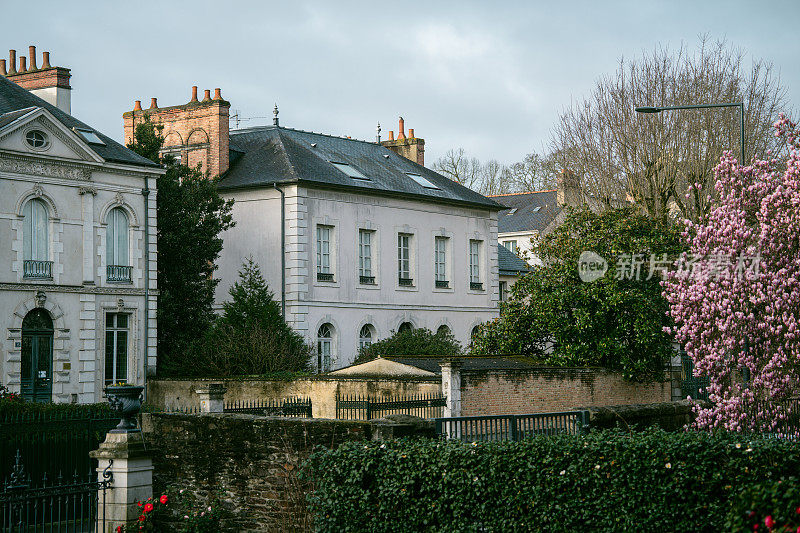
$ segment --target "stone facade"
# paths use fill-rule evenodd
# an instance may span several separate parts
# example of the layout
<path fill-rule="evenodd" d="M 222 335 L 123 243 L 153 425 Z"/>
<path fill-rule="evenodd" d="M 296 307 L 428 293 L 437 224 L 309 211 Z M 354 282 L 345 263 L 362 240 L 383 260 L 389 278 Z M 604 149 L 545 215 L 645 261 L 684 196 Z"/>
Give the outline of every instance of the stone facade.
<path fill-rule="evenodd" d="M 646 383 L 633 383 L 624 381 L 619 373 L 593 368 L 543 368 L 528 370 L 500 371 L 461 371 L 461 416 L 477 416 L 507 414 L 521 414 L 568 411 L 587 406 L 601 406 L 668 402 L 672 400 L 670 382 Z"/>
<path fill-rule="evenodd" d="M 36 338 L 48 360 L 36 372 L 46 398 L 58 402 L 100 402 L 105 372 L 105 342 L 109 317 L 125 315 L 127 323 L 119 336 L 120 362 L 127 369 L 115 377 L 141 385 L 148 369 L 154 370 L 156 362 L 156 176 L 162 171 L 156 168 L 105 162 L 75 132 L 67 128 L 44 108 L 33 108 L 27 114 L 0 129 L 0 305 L 0 382 L 14 391 L 21 392 L 28 338 L 22 321 L 38 308 L 52 323 L 52 333 Z M 122 213 L 127 222 L 125 279 L 116 282 L 108 278 L 106 238 L 111 212 Z M 39 229 L 41 258 L 34 262 L 26 255 L 32 226 L 26 214 L 36 204 L 44 218 Z M 33 131 L 45 137 L 46 146 L 34 150 L 24 140 Z M 149 287 L 145 288 L 145 225 L 149 241 Z M 145 329 L 145 306 L 150 306 L 149 323 Z M 43 271 L 30 272 L 32 264 Z M 50 352 L 45 344 L 52 339 Z"/>

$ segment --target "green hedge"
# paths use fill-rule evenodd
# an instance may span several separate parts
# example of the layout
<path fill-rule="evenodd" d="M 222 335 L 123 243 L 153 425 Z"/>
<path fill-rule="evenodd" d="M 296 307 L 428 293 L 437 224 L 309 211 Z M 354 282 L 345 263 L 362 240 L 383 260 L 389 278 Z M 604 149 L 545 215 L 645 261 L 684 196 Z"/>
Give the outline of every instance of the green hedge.
<path fill-rule="evenodd" d="M 746 486 L 737 496 L 731 508 L 726 526 L 729 531 L 753 531 L 755 524 L 759 526 L 758 530 L 766 531 L 770 530 L 776 533 L 794 533 L 800 530 L 800 481 L 794 477 L 783 479 L 759 482 Z"/>
<path fill-rule="evenodd" d="M 725 531 L 733 503 L 741 489 L 756 480 L 775 480 L 800 471 L 800 445 L 774 439 L 750 439 L 737 435 L 650 430 L 630 435 L 605 430 L 582 437 L 543 437 L 516 443 L 461 444 L 427 440 L 380 443 L 347 443 L 335 450 L 316 450 L 305 464 L 303 472 L 317 486 L 309 500 L 319 531 L 395 531 L 401 523 L 403 530 L 455 532 L 470 531 Z"/>
<path fill-rule="evenodd" d="M 29 420 L 43 418 L 51 419 L 94 418 L 107 418 L 113 415 L 107 402 L 92 404 L 41 403 L 23 400 L 19 395 L 7 392 L 6 388 L 0 385 L 0 422 L 9 422 L 19 420 Z"/>

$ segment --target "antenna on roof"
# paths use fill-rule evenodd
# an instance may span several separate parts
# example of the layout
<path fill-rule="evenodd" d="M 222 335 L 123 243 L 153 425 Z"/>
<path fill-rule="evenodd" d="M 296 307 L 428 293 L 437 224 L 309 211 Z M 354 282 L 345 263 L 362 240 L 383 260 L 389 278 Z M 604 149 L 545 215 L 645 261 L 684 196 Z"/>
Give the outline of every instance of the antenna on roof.
<path fill-rule="evenodd" d="M 230 119 L 234 121 L 235 125 L 235 129 L 239 129 L 240 119 L 240 110 L 236 109 L 235 108 L 233 115 L 230 116 Z"/>
<path fill-rule="evenodd" d="M 377 143 L 380 144 L 381 140 L 381 126 L 379 121 L 377 124 Z"/>
<path fill-rule="evenodd" d="M 277 102 L 274 107 L 273 112 L 274 117 L 273 120 L 273 125 L 275 126 L 279 126 L 279 121 L 278 116 L 279 112 L 277 104 Z"/>

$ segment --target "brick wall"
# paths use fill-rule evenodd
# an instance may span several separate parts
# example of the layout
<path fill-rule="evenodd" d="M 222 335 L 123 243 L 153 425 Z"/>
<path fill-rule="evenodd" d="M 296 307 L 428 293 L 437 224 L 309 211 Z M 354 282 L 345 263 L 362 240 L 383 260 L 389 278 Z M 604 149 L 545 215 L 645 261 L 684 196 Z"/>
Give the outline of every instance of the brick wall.
<path fill-rule="evenodd" d="M 230 414 L 218 415 L 142 414 L 142 428 L 147 447 L 153 454 L 155 494 L 172 485 L 192 492 L 201 500 L 212 494 L 224 493 L 223 504 L 233 515 L 224 525 L 226 531 L 310 531 L 305 500 L 308 487 L 296 476 L 299 468 L 315 446 L 335 447 L 344 442 L 370 439 L 370 427 L 368 423 L 346 421 L 283 419 Z"/>
<path fill-rule="evenodd" d="M 644 384 L 625 382 L 620 374 L 600 369 L 554 368 L 539 368 L 530 370 L 496 371 L 462 371 L 461 394 L 462 416 L 472 416 L 566 411 L 581 407 L 638 404 L 668 402 L 672 399 L 670 382 Z"/>
<path fill-rule="evenodd" d="M 197 99 L 197 88 L 193 87 L 191 99 L 187 104 L 160 108 L 153 97 L 149 109 L 143 109 L 137 100 L 133 110 L 123 114 L 125 144 L 131 143 L 136 125 L 148 119 L 153 123 L 163 125 L 164 151 L 180 157 L 183 164 L 196 168 L 199 164 L 202 171 L 213 177 L 225 172 L 229 165 L 229 103 L 222 98 L 220 89 L 216 89 L 213 98 L 207 89 L 202 100 Z"/>

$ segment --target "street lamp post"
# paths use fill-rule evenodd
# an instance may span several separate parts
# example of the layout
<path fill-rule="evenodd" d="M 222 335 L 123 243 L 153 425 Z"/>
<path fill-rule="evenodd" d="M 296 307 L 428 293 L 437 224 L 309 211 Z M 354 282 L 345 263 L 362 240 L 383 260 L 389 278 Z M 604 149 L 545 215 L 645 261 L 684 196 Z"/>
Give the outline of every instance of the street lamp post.
<path fill-rule="evenodd" d="M 741 159 L 740 163 L 743 167 L 745 164 L 744 134 L 744 105 L 742 101 L 738 103 L 721 103 L 675 106 L 646 106 L 636 107 L 634 111 L 641 113 L 658 113 L 662 111 L 675 110 L 685 110 L 711 108 L 738 107 L 740 112 L 740 151 Z"/>

